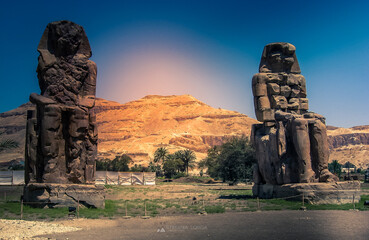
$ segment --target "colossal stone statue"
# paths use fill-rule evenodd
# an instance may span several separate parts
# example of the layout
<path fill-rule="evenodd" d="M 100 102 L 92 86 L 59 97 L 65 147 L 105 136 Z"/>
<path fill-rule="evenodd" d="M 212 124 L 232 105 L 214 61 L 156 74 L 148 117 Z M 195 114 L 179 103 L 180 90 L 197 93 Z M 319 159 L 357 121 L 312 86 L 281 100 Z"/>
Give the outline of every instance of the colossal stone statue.
<path fill-rule="evenodd" d="M 37 49 L 39 53 L 37 72 L 41 94 L 32 93 L 29 100 L 36 105 L 36 110 L 29 110 L 27 118 L 26 149 L 25 156 L 26 165 L 25 176 L 26 184 L 38 183 L 67 184 L 94 184 L 95 163 L 97 152 L 97 136 L 96 119 L 91 110 L 95 103 L 96 79 L 97 68 L 95 63 L 88 59 L 92 56 L 88 39 L 82 27 L 70 21 L 59 21 L 48 24 Z"/>
<path fill-rule="evenodd" d="M 258 74 L 254 75 L 252 82 L 255 110 L 257 119 L 264 123 L 253 125 L 252 140 L 256 150 L 257 164 L 254 170 L 254 181 L 256 185 L 270 184 L 275 185 L 294 183 L 329 182 L 339 180 L 328 171 L 329 152 L 325 122 L 325 118 L 318 114 L 308 111 L 308 103 L 305 78 L 302 76 L 295 52 L 295 47 L 288 43 L 272 43 L 265 46 L 262 56 Z"/>

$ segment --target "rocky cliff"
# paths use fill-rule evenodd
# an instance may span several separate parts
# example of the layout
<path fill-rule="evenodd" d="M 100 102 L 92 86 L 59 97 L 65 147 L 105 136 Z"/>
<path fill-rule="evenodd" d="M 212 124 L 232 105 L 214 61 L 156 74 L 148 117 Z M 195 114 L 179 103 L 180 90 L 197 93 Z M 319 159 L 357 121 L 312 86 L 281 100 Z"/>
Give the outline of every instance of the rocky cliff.
<path fill-rule="evenodd" d="M 164 96 L 150 95 L 138 100 L 123 104 L 119 104 L 99 99 L 96 105 L 95 110 L 97 114 L 97 119 L 99 134 L 99 145 L 98 145 L 100 157 L 107 157 L 111 158 L 117 154 L 128 153 L 139 164 L 147 164 L 153 156 L 154 151 L 159 147 L 167 147 L 170 152 L 185 148 L 195 151 L 198 159 L 205 157 L 208 148 L 212 146 L 221 144 L 226 137 L 245 134 L 249 136 L 251 129 L 251 125 L 257 121 L 237 112 L 213 108 L 189 95 L 173 96 Z"/>
<path fill-rule="evenodd" d="M 100 158 L 112 158 L 118 154 L 127 153 L 139 164 L 147 165 L 156 149 L 161 146 L 165 146 L 172 152 L 180 149 L 187 148 L 195 151 L 198 159 L 205 157 L 207 149 L 212 146 L 221 144 L 227 137 L 244 134 L 249 136 L 251 129 L 251 125 L 258 121 L 238 112 L 215 108 L 211 107 L 189 95 L 173 96 L 162 96 L 150 95 L 138 100 L 123 104 L 98 98 L 96 102 L 94 110 L 97 115 L 97 120 L 99 135 L 98 149 Z M 328 127 L 329 142 L 331 152 L 330 161 L 337 160 L 342 163 L 349 161 L 360 167 L 369 167 L 369 126 L 360 126 L 351 128 L 342 128 Z M 15 109 L 4 113 L 0 113 L 0 131 L 6 132 L 0 138 L 12 138 L 20 143 L 20 148 L 0 153 L 0 162 L 7 162 L 13 160 L 23 160 L 26 116 L 26 110 L 34 107 L 29 102 Z"/>
<path fill-rule="evenodd" d="M 358 126 L 350 128 L 342 128 L 328 127 L 328 133 L 330 152 L 330 161 L 336 160 L 340 163 L 343 164 L 348 161 L 354 164 L 359 168 L 369 168 L 369 125 L 362 126 Z"/>

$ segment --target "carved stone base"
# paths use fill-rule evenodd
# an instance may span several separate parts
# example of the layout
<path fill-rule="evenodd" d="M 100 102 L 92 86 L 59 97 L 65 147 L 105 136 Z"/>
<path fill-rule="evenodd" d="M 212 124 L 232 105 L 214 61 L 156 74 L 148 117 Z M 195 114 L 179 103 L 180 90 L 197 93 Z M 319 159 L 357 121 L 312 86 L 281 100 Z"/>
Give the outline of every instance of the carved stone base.
<path fill-rule="evenodd" d="M 76 207 L 78 203 L 83 206 L 95 208 L 105 208 L 105 193 L 104 186 L 89 185 L 77 184 L 62 184 L 40 183 L 29 183 L 24 187 L 24 191 L 23 195 L 24 203 L 31 206 L 44 208 L 45 207 L 53 208 L 58 207 Z"/>
<path fill-rule="evenodd" d="M 359 181 L 349 181 L 345 182 L 321 183 L 298 183 L 279 185 L 275 185 L 267 184 L 259 185 L 255 184 L 252 190 L 254 196 L 265 199 L 276 198 L 285 198 L 288 200 L 302 201 L 302 196 L 308 203 L 315 204 L 342 204 L 355 202 L 356 203 L 360 201 L 361 190 Z"/>

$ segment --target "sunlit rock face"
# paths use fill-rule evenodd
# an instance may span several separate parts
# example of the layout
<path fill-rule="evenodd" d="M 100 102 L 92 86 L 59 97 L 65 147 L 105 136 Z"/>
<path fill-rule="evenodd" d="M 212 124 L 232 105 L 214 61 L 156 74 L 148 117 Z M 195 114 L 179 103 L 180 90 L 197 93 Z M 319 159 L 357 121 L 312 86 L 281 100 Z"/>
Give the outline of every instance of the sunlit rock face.
<path fill-rule="evenodd" d="M 96 64 L 90 60 L 91 50 L 87 37 L 82 27 L 70 21 L 59 21 L 48 24 L 37 49 L 39 54 L 37 71 L 41 94 L 32 93 L 29 100 L 36 105 L 36 109 L 28 111 L 27 116 L 25 162 L 26 162 L 26 183 L 70 183 L 81 184 L 94 182 L 95 162 L 97 154 L 97 137 L 96 118 L 91 110 L 95 103 L 96 79 Z"/>
<path fill-rule="evenodd" d="M 254 103 L 257 119 L 263 123 L 254 125 L 251 137 L 255 147 L 258 162 L 254 171 L 254 180 L 256 184 L 265 184 L 280 185 L 290 183 L 328 182 L 339 180 L 328 171 L 329 149 L 325 118 L 318 114 L 308 111 L 308 103 L 305 78 L 302 76 L 293 45 L 288 43 L 272 43 L 265 46 L 262 56 L 259 71 L 252 79 L 252 86 L 254 98 Z"/>
<path fill-rule="evenodd" d="M 155 151 L 159 147 L 166 147 L 171 153 L 185 148 L 194 151 L 198 161 L 206 157 L 208 149 L 213 146 L 222 144 L 228 138 L 232 136 L 250 135 L 251 131 L 251 125 L 257 123 L 256 120 L 238 112 L 212 107 L 190 95 L 175 95 L 169 96 L 149 95 L 140 99 L 123 104 L 102 99 L 97 98 L 94 110 L 96 113 L 99 132 L 99 157 L 104 158 L 113 158 L 119 154 L 126 153 L 132 158 L 135 164 L 140 164 L 146 167 L 152 159 Z"/>

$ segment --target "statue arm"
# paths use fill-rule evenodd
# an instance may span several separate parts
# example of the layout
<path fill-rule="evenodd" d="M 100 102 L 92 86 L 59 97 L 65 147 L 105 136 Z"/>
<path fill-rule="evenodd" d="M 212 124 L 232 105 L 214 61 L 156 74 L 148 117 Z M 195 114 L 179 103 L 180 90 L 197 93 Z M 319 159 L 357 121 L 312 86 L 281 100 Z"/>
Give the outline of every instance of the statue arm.
<path fill-rule="evenodd" d="M 96 86 L 97 68 L 96 64 L 92 61 L 88 60 L 87 67 L 88 65 L 88 75 L 85 80 L 84 84 L 82 88 L 82 93 L 79 98 L 79 105 L 84 107 L 91 108 L 94 106 L 95 102 Z"/>
<path fill-rule="evenodd" d="M 36 104 L 47 105 L 51 104 L 55 104 L 56 102 L 50 98 L 46 97 L 43 96 L 35 93 L 31 93 L 31 94 L 29 98 L 32 103 Z"/>

